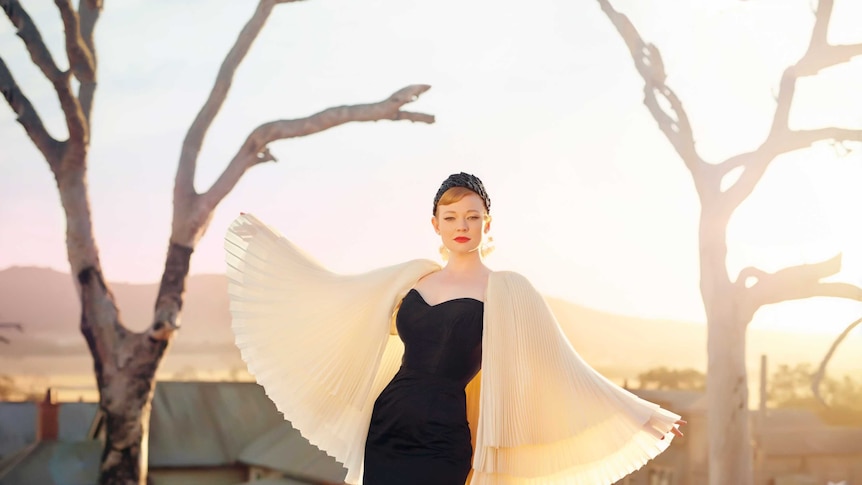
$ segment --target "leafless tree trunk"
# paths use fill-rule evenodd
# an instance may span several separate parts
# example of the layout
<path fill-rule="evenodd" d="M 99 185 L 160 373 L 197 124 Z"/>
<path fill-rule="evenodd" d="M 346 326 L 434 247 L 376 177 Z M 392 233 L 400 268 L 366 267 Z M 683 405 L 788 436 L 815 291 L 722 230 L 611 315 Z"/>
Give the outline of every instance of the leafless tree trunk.
<path fill-rule="evenodd" d="M 862 44 L 832 45 L 827 42 L 827 32 L 834 0 L 820 0 L 809 46 L 804 55 L 783 73 L 771 130 L 761 145 L 753 151 L 736 155 L 716 164 L 707 163 L 698 154 L 692 129 L 681 101 L 667 84 L 662 58 L 656 46 L 645 42 L 627 16 L 615 10 L 608 0 L 598 0 L 601 7 L 628 46 L 637 71 L 645 82 L 644 103 L 662 131 L 690 171 L 701 203 L 699 234 L 701 289 L 708 325 L 708 371 L 707 375 L 709 450 L 709 480 L 711 485 L 749 485 L 753 483 L 752 451 L 748 420 L 748 392 L 745 362 L 747 325 L 760 307 L 784 301 L 820 296 L 862 299 L 862 288 L 849 284 L 820 281 L 839 272 L 841 268 L 841 254 L 817 264 L 794 266 L 770 273 L 752 267 L 744 269 L 734 280 L 726 271 L 727 225 L 732 214 L 754 189 L 770 164 L 779 155 L 808 147 L 819 141 L 862 141 L 862 130 L 829 127 L 807 130 L 794 130 L 789 127 L 788 120 L 797 80 L 805 76 L 815 76 L 822 69 L 843 63 L 862 53 Z M 725 190 L 721 190 L 722 180 L 733 171 L 741 171 L 739 178 Z"/>
<path fill-rule="evenodd" d="M 37 28 L 18 0 L 0 0 L 0 4 L 29 52 L 32 61 L 52 83 L 65 116 L 70 138 L 61 142 L 49 134 L 36 111 L 0 57 L 0 89 L 24 130 L 46 159 L 54 175 L 66 216 L 68 257 L 82 303 L 81 330 L 92 354 L 100 399 L 99 406 L 106 419 L 106 437 L 99 482 L 105 484 L 146 484 L 147 434 L 156 371 L 179 325 L 185 285 L 193 249 L 205 232 L 217 205 L 233 188 L 246 171 L 257 164 L 275 160 L 266 146 L 273 141 L 313 134 L 350 121 L 406 120 L 433 124 L 432 115 L 404 111 L 400 108 L 431 88 L 425 85 L 407 86 L 379 103 L 329 108 L 308 118 L 270 122 L 253 129 L 217 181 L 206 192 L 198 193 L 194 187 L 195 165 L 206 133 L 226 98 L 234 75 L 275 5 L 296 0 L 261 0 L 223 62 L 212 91 L 189 130 L 184 141 L 175 180 L 172 230 L 151 326 L 145 332 L 132 332 L 122 324 L 114 298 L 104 279 L 93 234 L 86 181 L 87 157 L 90 140 L 90 118 L 96 86 L 96 59 L 92 33 L 102 8 L 101 0 L 81 0 L 77 12 L 69 0 L 55 0 L 64 24 L 69 71 L 61 71 L 56 65 Z M 72 75 L 80 82 L 77 94 L 71 86 Z"/>

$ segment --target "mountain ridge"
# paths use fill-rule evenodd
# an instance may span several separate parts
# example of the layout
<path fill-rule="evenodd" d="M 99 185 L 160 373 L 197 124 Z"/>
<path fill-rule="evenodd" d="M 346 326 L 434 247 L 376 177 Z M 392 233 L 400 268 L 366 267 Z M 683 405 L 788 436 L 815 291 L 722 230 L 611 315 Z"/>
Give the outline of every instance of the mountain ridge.
<path fill-rule="evenodd" d="M 91 362 L 86 345 L 79 331 L 80 308 L 70 274 L 43 267 L 14 266 L 0 271 L 0 320 L 22 323 L 25 332 L 9 331 L 4 334 L 12 343 L 0 346 L 0 357 L 5 373 L 26 373 L 35 369 L 49 373 L 53 367 L 91 371 Z M 706 326 L 702 324 L 613 314 L 552 297 L 545 298 L 576 349 L 586 361 L 617 376 L 633 377 L 647 368 L 662 366 L 706 370 Z M 223 364 L 231 368 L 244 366 L 234 345 L 230 322 L 226 276 L 217 274 L 197 274 L 189 277 L 179 335 L 173 343 L 165 363 L 169 369 L 196 367 L 206 360 L 208 366 Z M 768 354 L 773 362 L 819 361 L 834 337 L 827 335 L 805 335 L 763 330 L 750 330 L 748 344 L 749 369 L 756 370 L 761 352 Z M 124 325 L 135 331 L 142 331 L 149 325 L 158 288 L 157 283 L 120 283 L 108 283 L 117 302 Z M 830 369 L 851 368 L 845 357 L 862 348 L 862 339 L 850 337 Z M 72 366 L 58 364 L 64 358 L 80 362 Z"/>

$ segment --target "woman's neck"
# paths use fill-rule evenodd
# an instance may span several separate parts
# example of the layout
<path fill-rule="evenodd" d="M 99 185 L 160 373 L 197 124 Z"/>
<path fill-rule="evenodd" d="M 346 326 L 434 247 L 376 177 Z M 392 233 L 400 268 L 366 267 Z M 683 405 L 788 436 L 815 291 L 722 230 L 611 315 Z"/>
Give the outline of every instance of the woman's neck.
<path fill-rule="evenodd" d="M 486 270 L 478 251 L 468 253 L 464 254 L 450 253 L 449 258 L 445 267 L 444 270 L 453 274 L 460 274 L 473 273 Z"/>

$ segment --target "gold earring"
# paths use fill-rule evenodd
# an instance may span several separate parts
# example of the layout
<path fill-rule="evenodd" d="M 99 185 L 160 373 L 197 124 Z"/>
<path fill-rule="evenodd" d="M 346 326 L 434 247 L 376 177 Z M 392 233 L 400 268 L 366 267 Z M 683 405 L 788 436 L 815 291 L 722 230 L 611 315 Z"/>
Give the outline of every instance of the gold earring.
<path fill-rule="evenodd" d="M 494 240 L 492 236 L 488 236 L 482 244 L 480 248 L 480 253 L 483 258 L 487 256 L 494 251 L 495 247 Z"/>

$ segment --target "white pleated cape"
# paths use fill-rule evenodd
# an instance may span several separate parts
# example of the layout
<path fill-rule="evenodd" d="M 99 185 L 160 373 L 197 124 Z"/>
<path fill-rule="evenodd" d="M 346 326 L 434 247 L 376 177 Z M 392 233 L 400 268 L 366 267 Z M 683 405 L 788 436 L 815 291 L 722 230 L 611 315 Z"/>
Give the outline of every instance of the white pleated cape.
<path fill-rule="evenodd" d="M 429 260 L 416 260 L 356 275 L 340 275 L 329 271 L 278 233 L 246 213 L 232 223 L 226 237 L 230 303 L 236 342 L 249 369 L 280 411 L 305 438 L 346 466 L 348 484 L 361 484 L 364 448 L 374 401 L 399 368 L 404 346 L 394 331 L 393 319 L 400 301 L 422 276 L 441 268 Z M 679 416 L 634 395 L 599 375 L 577 354 L 543 298 L 524 277 L 512 272 L 493 272 L 489 279 L 485 300 L 481 371 L 467 387 L 467 411 L 474 444 L 473 468 L 467 483 L 474 485 L 609 485 L 640 467 L 667 448 L 673 436 L 670 431 Z"/>

